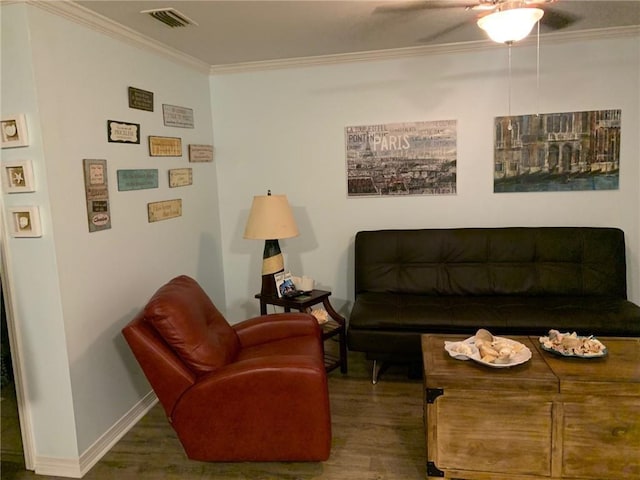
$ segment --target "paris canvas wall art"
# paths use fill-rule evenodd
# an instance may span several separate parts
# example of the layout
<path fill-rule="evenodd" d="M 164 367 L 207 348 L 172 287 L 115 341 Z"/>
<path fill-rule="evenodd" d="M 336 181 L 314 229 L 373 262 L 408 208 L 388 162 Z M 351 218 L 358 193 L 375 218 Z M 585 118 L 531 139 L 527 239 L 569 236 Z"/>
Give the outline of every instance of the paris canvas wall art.
<path fill-rule="evenodd" d="M 366 197 L 424 195 L 456 195 L 457 127 L 455 120 L 432 121 L 355 126 L 345 127 L 347 179 L 348 197 Z"/>

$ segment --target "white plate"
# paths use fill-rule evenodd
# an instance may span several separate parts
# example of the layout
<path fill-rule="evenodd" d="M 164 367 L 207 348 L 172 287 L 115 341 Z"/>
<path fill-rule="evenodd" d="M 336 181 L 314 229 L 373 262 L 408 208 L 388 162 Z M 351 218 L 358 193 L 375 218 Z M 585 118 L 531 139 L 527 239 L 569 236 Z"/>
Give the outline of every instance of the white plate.
<path fill-rule="evenodd" d="M 559 350 L 555 348 L 544 345 L 544 338 L 548 338 L 547 336 L 539 338 L 541 348 L 546 351 L 559 356 L 566 357 L 582 358 L 583 359 L 599 358 L 607 355 L 608 351 L 606 347 L 602 342 L 598 341 L 603 346 L 603 350 L 599 352 L 582 354 L 576 353 L 571 353 L 563 350 Z M 592 339 L 597 340 L 595 337 L 591 336 L 590 337 L 578 336 L 577 339 Z M 566 333 L 562 335 L 570 335 Z"/>
<path fill-rule="evenodd" d="M 475 335 L 466 339 L 462 342 L 449 342 L 445 341 L 445 350 L 454 358 L 462 360 L 470 359 L 492 368 L 509 368 L 526 362 L 531 359 L 532 355 L 531 351 L 525 344 L 523 347 L 514 357 L 511 362 L 498 364 L 496 363 L 490 363 L 482 360 L 479 352 L 475 344 Z M 471 356 L 462 355 L 453 351 L 453 349 L 457 343 L 465 343 L 469 345 L 474 352 Z M 494 337 L 494 340 L 500 340 L 510 344 L 519 344 L 521 343 L 510 339 L 502 337 Z"/>

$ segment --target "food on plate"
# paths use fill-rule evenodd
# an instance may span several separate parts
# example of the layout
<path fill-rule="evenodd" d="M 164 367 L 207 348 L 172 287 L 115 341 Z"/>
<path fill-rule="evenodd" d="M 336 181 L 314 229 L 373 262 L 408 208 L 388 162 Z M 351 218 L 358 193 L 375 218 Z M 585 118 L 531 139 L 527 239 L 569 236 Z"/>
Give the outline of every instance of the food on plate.
<path fill-rule="evenodd" d="M 531 352 L 525 345 L 511 339 L 493 336 L 490 332 L 484 329 L 480 329 L 474 336 L 470 337 L 463 341 L 454 342 L 450 341 L 445 341 L 445 350 L 454 358 L 461 360 L 466 360 L 471 359 L 491 366 L 495 368 L 502 368 L 520 364 L 525 362 L 531 358 Z"/>
<path fill-rule="evenodd" d="M 507 339 L 493 336 L 490 332 L 485 329 L 479 329 L 474 338 L 474 344 L 478 347 L 482 361 L 487 363 L 502 364 L 508 364 L 513 362 L 515 357 L 525 346 L 518 342 L 511 341 Z"/>
<path fill-rule="evenodd" d="M 576 332 L 568 333 L 570 332 L 562 333 L 552 328 L 547 336 L 543 336 L 539 338 L 539 342 L 546 348 L 561 353 L 562 355 L 589 356 L 602 356 L 606 348 L 601 342 L 592 336 L 579 336 Z"/>
<path fill-rule="evenodd" d="M 496 350 L 486 343 L 482 343 L 479 347 L 480 354 L 482 359 L 487 362 L 490 363 L 497 358 L 499 354 Z"/>
<path fill-rule="evenodd" d="M 450 350 L 455 353 L 467 356 L 470 356 L 474 354 L 474 351 L 470 345 L 466 343 L 462 342 L 457 342 L 453 344 L 452 343 Z"/>
<path fill-rule="evenodd" d="M 445 341 L 445 350 L 454 358 L 460 360 L 479 359 L 479 353 L 477 348 L 468 340 L 463 341 L 454 342 L 450 341 Z"/>
<path fill-rule="evenodd" d="M 494 363 L 497 359 L 498 358 L 490 354 L 488 354 L 483 356 L 482 356 L 481 360 L 487 363 Z"/>
<path fill-rule="evenodd" d="M 484 329 L 480 329 L 476 332 L 475 337 L 476 344 L 478 341 L 483 342 L 492 342 L 494 338 L 493 336 L 488 330 Z"/>

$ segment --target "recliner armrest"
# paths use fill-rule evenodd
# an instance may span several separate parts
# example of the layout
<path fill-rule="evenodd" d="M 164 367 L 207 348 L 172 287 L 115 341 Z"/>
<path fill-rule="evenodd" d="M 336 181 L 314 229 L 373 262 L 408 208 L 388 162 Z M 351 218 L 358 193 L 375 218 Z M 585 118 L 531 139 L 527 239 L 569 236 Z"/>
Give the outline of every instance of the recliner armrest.
<path fill-rule="evenodd" d="M 289 313 L 282 313 L 263 315 L 246 320 L 232 326 L 236 332 L 243 348 L 291 337 L 310 335 L 317 336 L 320 340 L 321 332 L 317 320 L 311 314 L 303 313 L 291 312 Z"/>
<path fill-rule="evenodd" d="M 219 388 L 222 383 L 232 381 L 256 381 L 258 377 L 271 374 L 271 372 L 283 377 L 308 374 L 326 376 L 326 372 L 322 362 L 312 356 L 283 354 L 264 357 L 251 358 L 232 363 L 216 371 L 201 377 L 189 390 L 197 390 L 211 388 Z"/>
<path fill-rule="evenodd" d="M 326 373 L 322 364 L 312 357 L 301 355 L 277 355 L 270 357 L 252 358 L 229 365 L 204 376 L 179 399 L 171 415 L 171 421 L 181 440 L 194 459 L 213 457 L 218 460 L 285 460 L 293 458 L 300 460 L 322 460 L 328 458 L 331 444 L 331 425 Z M 283 445 L 282 438 L 288 438 Z"/>

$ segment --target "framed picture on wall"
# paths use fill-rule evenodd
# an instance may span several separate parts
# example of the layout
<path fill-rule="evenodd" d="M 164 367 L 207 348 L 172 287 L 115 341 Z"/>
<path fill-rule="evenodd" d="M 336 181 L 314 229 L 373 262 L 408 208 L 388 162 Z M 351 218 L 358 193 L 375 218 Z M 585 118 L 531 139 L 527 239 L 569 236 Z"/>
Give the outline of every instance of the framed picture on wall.
<path fill-rule="evenodd" d="M 366 125 L 345 126 L 347 197 L 378 197 L 385 196 L 394 197 L 414 195 L 456 195 L 457 189 L 457 120 L 439 120 Z"/>
<path fill-rule="evenodd" d="M 496 117 L 494 121 L 494 193 L 579 191 L 594 190 L 619 190 L 621 144 L 621 109 L 598 110 L 545 113 Z"/>
<path fill-rule="evenodd" d="M 35 191 L 31 161 L 29 160 L 19 160 L 17 161 L 11 161 L 3 162 L 3 180 L 5 191 L 8 193 L 14 193 L 31 192 Z"/>
<path fill-rule="evenodd" d="M 163 105 L 163 117 L 164 125 L 167 126 L 183 128 L 194 128 L 194 116 L 193 109 L 186 107 L 164 104 Z"/>
<path fill-rule="evenodd" d="M 190 144 L 188 147 L 189 157 L 189 162 L 213 162 L 213 146 L 211 145 Z"/>
<path fill-rule="evenodd" d="M 10 232 L 13 237 L 42 237 L 39 213 L 39 209 L 35 206 L 25 206 L 23 207 L 12 207 L 8 209 L 9 213 Z"/>
<path fill-rule="evenodd" d="M 123 143 L 140 144 L 140 124 L 125 122 L 111 120 L 107 120 L 108 142 L 117 143 Z"/>
<path fill-rule="evenodd" d="M 129 86 L 128 90 L 129 108 L 131 108 L 153 112 L 154 110 L 154 96 L 153 92 L 148 91 L 133 87 Z"/>
<path fill-rule="evenodd" d="M 4 116 L 0 121 L 1 148 L 7 148 L 20 147 L 28 145 L 28 139 L 26 123 L 26 119 L 24 114 L 14 115 Z"/>
<path fill-rule="evenodd" d="M 181 139 L 180 137 L 148 136 L 149 148 L 149 155 L 153 157 L 166 157 L 171 156 L 178 157 L 182 157 L 182 147 Z"/>

